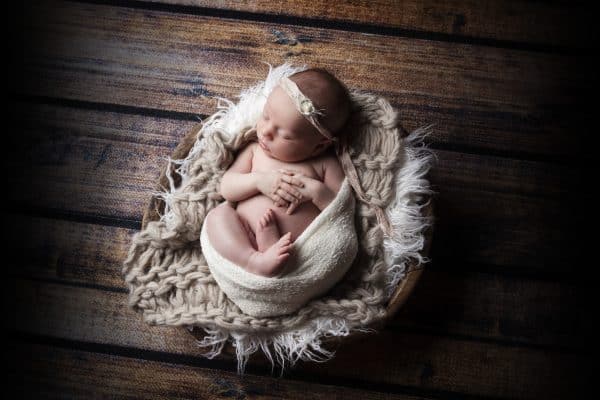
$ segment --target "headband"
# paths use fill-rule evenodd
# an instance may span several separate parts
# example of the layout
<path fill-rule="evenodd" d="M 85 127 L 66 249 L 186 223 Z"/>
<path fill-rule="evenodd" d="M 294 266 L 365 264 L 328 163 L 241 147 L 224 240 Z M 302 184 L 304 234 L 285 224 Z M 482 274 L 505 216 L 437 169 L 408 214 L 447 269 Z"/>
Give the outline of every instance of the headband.
<path fill-rule="evenodd" d="M 296 108 L 323 136 L 336 143 L 336 152 L 351 185 L 360 200 L 367 204 L 370 203 L 360 185 L 358 175 L 349 154 L 347 143 L 342 143 L 326 128 L 319 122 L 319 117 L 324 115 L 322 111 L 317 109 L 311 100 L 301 92 L 295 82 L 284 76 L 278 83 L 293 101 Z M 392 227 L 384 211 L 380 206 L 374 205 L 377 219 L 381 226 L 384 233 L 391 237 L 392 231 Z"/>
<path fill-rule="evenodd" d="M 317 109 L 309 98 L 304 95 L 293 81 L 287 77 L 283 77 L 280 81 L 279 84 L 293 101 L 296 108 L 323 136 L 333 141 L 337 141 L 337 138 L 334 137 L 329 130 L 320 124 L 318 117 L 324 115 L 322 111 Z"/>

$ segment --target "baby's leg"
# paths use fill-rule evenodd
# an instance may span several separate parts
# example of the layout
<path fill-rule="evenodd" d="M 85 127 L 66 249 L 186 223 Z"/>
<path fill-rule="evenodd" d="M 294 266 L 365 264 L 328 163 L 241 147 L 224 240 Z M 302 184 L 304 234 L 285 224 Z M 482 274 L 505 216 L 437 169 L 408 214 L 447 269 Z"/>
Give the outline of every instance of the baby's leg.
<path fill-rule="evenodd" d="M 207 232 L 210 242 L 218 253 L 235 264 L 245 268 L 249 272 L 265 276 L 271 276 L 277 274 L 281 266 L 288 256 L 291 248 L 290 233 L 283 236 L 264 252 L 255 251 L 249 238 L 236 211 L 227 203 L 223 203 L 207 213 Z"/>
<path fill-rule="evenodd" d="M 243 227 L 247 234 L 252 246 L 255 250 L 259 250 L 257 243 L 256 236 L 252 229 L 251 229 L 250 225 L 247 220 L 243 219 L 245 218 L 240 217 L 240 221 L 241 221 Z"/>

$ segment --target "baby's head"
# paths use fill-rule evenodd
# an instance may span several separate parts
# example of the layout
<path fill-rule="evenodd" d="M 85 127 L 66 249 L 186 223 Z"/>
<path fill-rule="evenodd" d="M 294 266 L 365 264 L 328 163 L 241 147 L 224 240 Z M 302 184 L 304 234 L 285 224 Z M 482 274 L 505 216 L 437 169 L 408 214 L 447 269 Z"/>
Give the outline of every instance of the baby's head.
<path fill-rule="evenodd" d="M 287 162 L 301 161 L 315 156 L 321 153 L 331 145 L 332 141 L 319 132 L 297 109 L 294 102 L 282 87 L 277 85 L 268 97 L 261 116 L 256 126 L 258 139 L 261 146 L 269 156 Z M 350 100 L 347 88 L 336 78 L 324 69 L 310 69 L 295 74 L 289 77 L 298 87 L 301 92 L 311 100 L 316 109 L 322 112 L 323 116 L 319 117 L 319 123 L 336 137 L 340 134 L 350 114 Z"/>

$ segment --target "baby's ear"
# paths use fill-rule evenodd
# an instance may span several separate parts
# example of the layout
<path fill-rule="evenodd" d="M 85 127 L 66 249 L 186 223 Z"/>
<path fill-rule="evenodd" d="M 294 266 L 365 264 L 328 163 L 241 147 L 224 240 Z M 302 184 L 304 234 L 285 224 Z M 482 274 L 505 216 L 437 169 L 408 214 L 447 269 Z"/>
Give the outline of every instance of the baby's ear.
<path fill-rule="evenodd" d="M 314 153 L 314 154 L 318 154 L 319 153 L 325 149 L 330 145 L 333 143 L 330 139 L 324 138 L 315 146 Z"/>
<path fill-rule="evenodd" d="M 327 138 L 324 138 L 319 141 L 318 146 L 319 149 L 324 148 L 325 148 L 334 142 L 331 140 Z"/>
<path fill-rule="evenodd" d="M 322 143 L 326 145 L 332 144 L 333 142 L 334 141 L 328 138 L 324 137 L 323 137 L 320 142 L 320 144 Z"/>

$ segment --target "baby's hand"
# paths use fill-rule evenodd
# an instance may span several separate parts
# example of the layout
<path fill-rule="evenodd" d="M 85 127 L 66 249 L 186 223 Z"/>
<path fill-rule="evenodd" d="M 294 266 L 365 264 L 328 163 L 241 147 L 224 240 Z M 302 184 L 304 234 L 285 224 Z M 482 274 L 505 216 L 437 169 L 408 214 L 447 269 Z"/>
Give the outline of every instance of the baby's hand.
<path fill-rule="evenodd" d="M 310 178 L 300 173 L 284 169 L 280 169 L 288 178 L 292 178 L 301 183 L 303 186 L 297 189 L 301 196 L 296 196 L 296 199 L 290 203 L 286 212 L 288 214 L 292 214 L 299 205 L 308 201 L 312 201 L 322 195 L 323 190 L 327 190 L 324 184 L 316 179 Z"/>
<path fill-rule="evenodd" d="M 287 206 L 293 202 L 299 200 L 302 196 L 298 189 L 304 185 L 300 180 L 287 174 L 282 173 L 281 171 L 274 171 L 258 172 L 257 189 L 262 193 L 272 199 L 277 206 Z"/>

